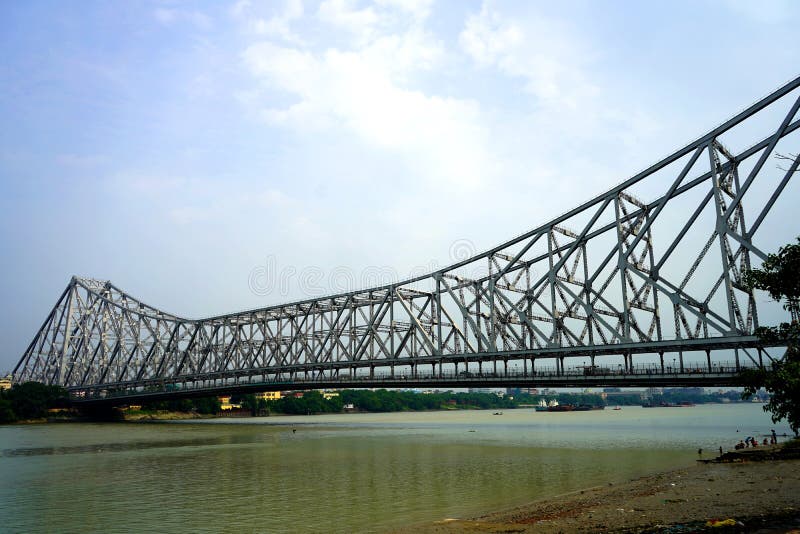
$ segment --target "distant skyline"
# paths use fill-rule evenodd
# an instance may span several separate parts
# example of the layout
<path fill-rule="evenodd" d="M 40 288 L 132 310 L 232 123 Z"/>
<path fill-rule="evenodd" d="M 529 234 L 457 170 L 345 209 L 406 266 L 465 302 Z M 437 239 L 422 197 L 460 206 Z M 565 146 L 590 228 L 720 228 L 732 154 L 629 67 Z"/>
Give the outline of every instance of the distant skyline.
<path fill-rule="evenodd" d="M 185 317 L 201 317 L 341 290 L 341 283 L 361 285 L 391 275 L 405 277 L 426 272 L 515 236 L 607 189 L 707 131 L 800 72 L 800 2 L 708 0 L 661 3 L 571 1 L 559 2 L 349 0 L 238 2 L 7 2 L 0 6 L 0 246 L 0 336 L 0 371 L 11 371 L 72 275 L 108 279 L 143 301 Z M 785 223 L 768 232 L 773 247 L 788 241 L 800 232 Z"/>

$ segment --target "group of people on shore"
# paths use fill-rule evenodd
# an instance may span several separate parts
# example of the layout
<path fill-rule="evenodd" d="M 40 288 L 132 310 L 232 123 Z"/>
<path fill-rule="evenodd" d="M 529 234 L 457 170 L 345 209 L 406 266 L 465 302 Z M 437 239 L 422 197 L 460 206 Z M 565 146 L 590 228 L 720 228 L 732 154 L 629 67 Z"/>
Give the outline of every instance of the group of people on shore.
<path fill-rule="evenodd" d="M 772 429 L 770 437 L 764 437 L 763 441 L 759 444 L 759 440 L 751 436 L 739 441 L 739 443 L 735 445 L 735 449 L 739 450 L 752 447 L 755 448 L 759 446 L 759 445 L 763 446 L 773 445 L 777 444 L 777 437 L 776 433 L 774 429 Z"/>

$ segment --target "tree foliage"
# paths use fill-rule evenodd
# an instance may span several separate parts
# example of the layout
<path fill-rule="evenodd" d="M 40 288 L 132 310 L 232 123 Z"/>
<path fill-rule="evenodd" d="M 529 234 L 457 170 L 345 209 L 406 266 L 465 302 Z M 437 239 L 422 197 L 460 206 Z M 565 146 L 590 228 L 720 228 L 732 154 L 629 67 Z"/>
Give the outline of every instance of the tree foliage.
<path fill-rule="evenodd" d="M 750 287 L 767 291 L 775 301 L 784 301 L 784 309 L 789 311 L 793 322 L 800 319 L 800 237 L 797 244 L 790 244 L 779 248 L 778 254 L 769 254 L 761 269 L 752 269 L 744 273 L 744 283 Z"/>
<path fill-rule="evenodd" d="M 69 400 L 66 390 L 58 386 L 47 385 L 36 382 L 27 382 L 13 385 L 11 389 L 0 392 L 0 422 L 13 422 L 18 420 L 39 419 L 46 416 L 48 409 L 69 407 Z"/>
<path fill-rule="evenodd" d="M 181 398 L 162 401 L 148 402 L 142 403 L 142 411 L 153 411 L 196 412 L 202 414 L 215 414 L 219 412 L 221 404 L 217 397 L 203 397 L 199 398 Z"/>
<path fill-rule="evenodd" d="M 749 398 L 762 388 L 772 395 L 764 410 L 771 413 L 773 422 L 777 422 L 785 419 L 796 434 L 800 431 L 800 324 L 798 320 L 800 316 L 800 244 L 790 244 L 780 248 L 777 254 L 770 254 L 763 264 L 761 269 L 754 269 L 745 273 L 745 282 L 752 288 L 767 291 L 773 299 L 784 302 L 784 309 L 790 312 L 792 322 L 773 327 L 761 327 L 755 332 L 766 344 L 785 343 L 787 349 L 783 358 L 762 369 L 745 370 L 742 374 L 745 384 L 744 398 Z"/>

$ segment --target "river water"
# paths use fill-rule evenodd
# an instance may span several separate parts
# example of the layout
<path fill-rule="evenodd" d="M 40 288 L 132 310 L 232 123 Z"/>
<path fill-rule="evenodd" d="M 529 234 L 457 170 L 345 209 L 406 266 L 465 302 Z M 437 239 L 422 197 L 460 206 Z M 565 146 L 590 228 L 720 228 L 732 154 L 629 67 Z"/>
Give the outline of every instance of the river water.
<path fill-rule="evenodd" d="M 0 428 L 0 532 L 381 532 L 395 527 L 498 510 L 545 497 L 693 463 L 701 446 L 707 458 L 721 446 L 729 448 L 745 436 L 789 432 L 788 427 L 773 424 L 758 404 L 732 404 L 674 408 L 644 408 L 566 413 L 538 413 L 530 409 L 506 410 L 499 416 L 490 411 L 465 411 L 222 419 L 189 422 L 13 425 Z"/>

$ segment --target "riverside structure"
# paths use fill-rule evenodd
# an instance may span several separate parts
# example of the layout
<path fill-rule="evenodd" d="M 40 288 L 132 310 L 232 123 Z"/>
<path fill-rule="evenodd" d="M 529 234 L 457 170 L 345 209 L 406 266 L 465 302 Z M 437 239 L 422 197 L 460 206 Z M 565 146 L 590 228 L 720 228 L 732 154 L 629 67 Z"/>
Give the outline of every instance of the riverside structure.
<path fill-rule="evenodd" d="M 735 385 L 741 367 L 760 366 L 781 354 L 763 345 L 753 333 L 759 325 L 759 310 L 753 292 L 743 284 L 742 274 L 754 261 L 766 259 L 759 231 L 800 165 L 800 155 L 781 171 L 766 163 L 777 151 L 795 155 L 799 136 L 800 76 L 697 139 L 586 203 L 492 249 L 426 275 L 378 287 L 202 319 L 187 319 L 147 305 L 107 281 L 73 277 L 14 369 L 15 381 L 32 380 L 65 386 L 78 402 L 123 403 L 138 399 L 287 389 L 353 387 L 509 386 L 678 385 Z M 645 202 L 639 197 L 656 193 L 656 199 Z M 585 373 L 586 367 L 608 371 Z"/>

